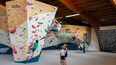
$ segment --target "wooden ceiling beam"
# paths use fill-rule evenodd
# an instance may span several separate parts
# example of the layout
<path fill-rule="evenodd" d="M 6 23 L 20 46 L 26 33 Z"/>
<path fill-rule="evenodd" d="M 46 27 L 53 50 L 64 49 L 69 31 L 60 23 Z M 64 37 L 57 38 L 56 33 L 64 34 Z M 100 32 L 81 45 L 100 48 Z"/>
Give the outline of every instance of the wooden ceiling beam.
<path fill-rule="evenodd" d="M 58 0 L 61 2 L 65 5 L 70 9 L 74 11 L 75 13 L 79 13 L 83 12 L 81 9 L 70 0 Z M 96 20 L 91 18 L 89 15 L 85 14 L 80 14 L 80 18 L 81 17 L 91 25 L 95 30 L 99 30 L 99 24 L 100 26 L 99 22 L 98 24 Z"/>
<path fill-rule="evenodd" d="M 114 7 L 116 8 L 116 0 L 110 0 Z"/>
<path fill-rule="evenodd" d="M 0 5 L 5 6 L 5 3 L 0 2 Z"/>

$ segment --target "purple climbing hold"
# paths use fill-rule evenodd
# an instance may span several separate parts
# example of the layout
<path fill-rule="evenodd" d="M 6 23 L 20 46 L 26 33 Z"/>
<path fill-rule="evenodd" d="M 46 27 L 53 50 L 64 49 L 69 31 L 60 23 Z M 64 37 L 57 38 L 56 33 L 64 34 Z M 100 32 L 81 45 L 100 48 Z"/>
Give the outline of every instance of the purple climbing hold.
<path fill-rule="evenodd" d="M 22 36 L 22 34 L 19 35 Z"/>
<path fill-rule="evenodd" d="M 27 12 L 27 7 L 24 8 L 25 12 Z"/>
<path fill-rule="evenodd" d="M 21 46 L 20 49 L 23 49 L 24 47 L 25 46 Z"/>
<path fill-rule="evenodd" d="M 26 28 L 22 28 L 25 30 L 26 30 Z"/>
<path fill-rule="evenodd" d="M 27 2 L 28 5 L 33 5 L 33 3 L 28 1 Z"/>
<path fill-rule="evenodd" d="M 31 15 L 29 18 L 29 21 L 33 19 Z"/>

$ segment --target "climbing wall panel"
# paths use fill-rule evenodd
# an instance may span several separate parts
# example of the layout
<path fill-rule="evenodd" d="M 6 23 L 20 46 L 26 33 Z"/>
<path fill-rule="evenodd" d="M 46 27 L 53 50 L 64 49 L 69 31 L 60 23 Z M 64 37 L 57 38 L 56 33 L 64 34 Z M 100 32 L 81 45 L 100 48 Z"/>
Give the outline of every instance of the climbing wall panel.
<path fill-rule="evenodd" d="M 36 39 L 37 34 L 39 39 L 44 36 L 46 35 L 45 29 L 47 29 L 47 26 L 51 25 L 52 21 L 52 20 L 54 17 L 57 10 L 57 8 L 53 6 L 40 2 L 32 0 L 15 0 L 17 1 L 12 1 L 6 2 L 7 9 L 6 7 L 7 12 L 8 22 L 8 26 L 10 33 L 11 42 L 14 54 L 14 60 L 17 62 L 22 62 L 26 63 L 29 62 L 33 62 L 38 61 L 38 60 L 37 56 L 38 58 L 40 54 L 40 52 L 44 44 L 44 39 L 39 41 L 38 48 L 34 51 L 34 55 L 35 56 L 31 57 L 32 56 L 32 52 L 29 54 L 27 54 L 28 50 L 28 46 L 30 46 L 32 42 L 32 39 Z"/>

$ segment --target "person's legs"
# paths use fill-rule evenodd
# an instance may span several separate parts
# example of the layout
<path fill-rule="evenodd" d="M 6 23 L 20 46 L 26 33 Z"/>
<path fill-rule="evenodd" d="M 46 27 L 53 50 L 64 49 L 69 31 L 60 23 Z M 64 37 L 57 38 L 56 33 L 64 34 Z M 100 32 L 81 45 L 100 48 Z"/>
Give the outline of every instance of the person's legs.
<path fill-rule="evenodd" d="M 32 51 L 32 58 L 34 55 L 34 51 L 37 50 L 33 48 Z"/>
<path fill-rule="evenodd" d="M 28 50 L 30 54 L 30 47 L 28 47 Z"/>
<path fill-rule="evenodd" d="M 66 58 L 64 61 L 64 65 L 66 65 Z"/>
<path fill-rule="evenodd" d="M 85 53 L 85 47 L 83 47 L 83 53 Z"/>
<path fill-rule="evenodd" d="M 63 65 L 63 60 L 62 59 L 60 63 L 62 64 L 60 65 Z"/>

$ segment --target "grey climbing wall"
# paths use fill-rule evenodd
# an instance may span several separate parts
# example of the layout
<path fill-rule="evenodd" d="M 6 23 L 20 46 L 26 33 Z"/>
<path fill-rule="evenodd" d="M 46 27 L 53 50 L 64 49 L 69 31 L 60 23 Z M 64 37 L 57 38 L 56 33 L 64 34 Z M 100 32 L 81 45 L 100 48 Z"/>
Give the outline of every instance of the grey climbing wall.
<path fill-rule="evenodd" d="M 116 51 L 116 29 L 111 29 L 113 30 L 104 30 L 96 31 L 97 36 L 100 44 L 101 50 L 102 51 L 112 51 L 112 52 Z"/>

